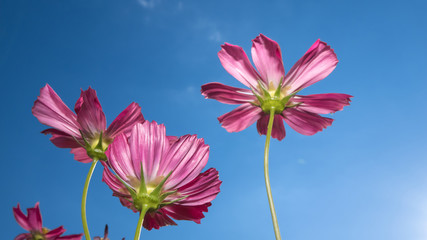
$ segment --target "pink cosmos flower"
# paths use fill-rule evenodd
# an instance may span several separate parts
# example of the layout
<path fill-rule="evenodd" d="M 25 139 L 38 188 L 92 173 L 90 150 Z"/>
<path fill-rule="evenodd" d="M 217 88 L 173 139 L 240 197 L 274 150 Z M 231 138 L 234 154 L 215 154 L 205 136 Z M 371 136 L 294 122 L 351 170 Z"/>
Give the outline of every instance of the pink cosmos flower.
<path fill-rule="evenodd" d="M 28 217 L 21 211 L 19 204 L 13 208 L 13 212 L 16 220 L 21 227 L 30 233 L 23 233 L 18 235 L 14 240 L 80 240 L 84 234 L 78 234 L 63 236 L 61 236 L 66 230 L 61 226 L 52 230 L 47 229 L 42 226 L 42 219 L 39 207 L 39 203 L 36 203 L 34 208 L 27 208 Z"/>
<path fill-rule="evenodd" d="M 106 167 L 103 174 L 103 180 L 113 191 L 113 195 L 119 197 L 122 204 L 136 212 L 142 212 L 144 205 L 150 207 L 144 218 L 143 226 L 149 230 L 163 226 L 177 224 L 171 219 L 182 220 L 189 220 L 199 223 L 204 216 L 202 212 L 207 212 L 211 202 L 219 192 L 221 182 L 218 177 L 218 171 L 212 168 L 200 173 L 207 163 L 209 154 L 209 146 L 205 144 L 203 140 L 194 135 L 186 135 L 175 139 L 166 136 L 166 131 L 164 125 L 159 125 L 155 122 L 146 121 L 142 124 L 135 124 L 129 137 L 123 134 L 116 137 L 106 152 L 108 159 L 108 165 L 116 172 L 117 177 Z"/>
<path fill-rule="evenodd" d="M 107 147 L 118 134 L 129 131 L 134 124 L 145 121 L 141 112 L 141 107 L 136 103 L 132 103 L 123 111 L 118 116 L 106 130 L 106 119 L 98 99 L 96 95 L 96 91 L 91 88 L 85 91 L 82 90 L 80 98 L 77 101 L 74 109 L 76 114 L 69 109 L 51 87 L 48 84 L 40 90 L 40 95 L 36 100 L 32 109 L 33 114 L 41 123 L 52 127 L 41 132 L 53 135 L 50 139 L 52 143 L 61 148 L 71 148 L 71 153 L 73 153 L 75 160 L 86 163 L 91 162 L 93 157 L 102 158 Z"/>
<path fill-rule="evenodd" d="M 232 87 L 219 83 L 210 83 L 203 85 L 201 91 L 205 98 L 211 98 L 227 104 L 242 104 L 232 111 L 223 115 L 218 118 L 223 127 L 230 132 L 242 131 L 257 121 L 257 127 L 259 134 L 266 134 L 270 111 L 273 106 L 275 114 L 271 136 L 281 141 L 285 136 L 285 131 L 283 120 L 296 131 L 305 135 L 312 135 L 331 125 L 334 119 L 319 116 L 319 114 L 328 114 L 341 110 L 348 105 L 352 96 L 338 93 L 316 94 L 304 96 L 296 94 L 301 90 L 323 79 L 333 71 L 338 62 L 336 55 L 331 47 L 318 39 L 308 50 L 300 60 L 296 62 L 289 72 L 285 75 L 280 48 L 278 43 L 261 34 L 252 41 L 252 58 L 258 72 L 254 69 L 245 53 L 241 47 L 226 43 L 222 47 L 218 54 L 220 60 L 224 68 L 233 76 L 252 90 Z"/>

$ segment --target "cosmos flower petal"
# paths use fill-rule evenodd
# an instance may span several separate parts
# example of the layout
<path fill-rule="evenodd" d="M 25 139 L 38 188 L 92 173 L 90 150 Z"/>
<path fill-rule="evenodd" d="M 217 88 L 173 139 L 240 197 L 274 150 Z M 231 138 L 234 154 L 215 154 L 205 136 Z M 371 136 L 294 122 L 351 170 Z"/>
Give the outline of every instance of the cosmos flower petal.
<path fill-rule="evenodd" d="M 20 206 L 18 203 L 17 207 L 13 207 L 13 210 L 14 216 L 18 224 L 24 229 L 30 232 L 31 228 L 29 224 L 27 216 L 21 211 Z"/>
<path fill-rule="evenodd" d="M 206 98 L 215 99 L 220 102 L 228 104 L 240 104 L 245 103 L 252 102 L 256 100 L 256 98 L 250 90 L 232 87 L 219 83 L 213 82 L 215 83 L 209 83 L 201 86 L 201 91 L 202 95 Z"/>
<path fill-rule="evenodd" d="M 178 225 L 163 211 L 165 210 L 161 209 L 158 211 L 162 214 L 156 213 L 147 213 L 144 219 L 143 226 L 148 230 L 152 230 L 153 228 L 158 229 L 163 226 L 174 225 Z"/>
<path fill-rule="evenodd" d="M 181 137 L 180 137 L 178 141 L 171 145 L 161 164 L 158 174 L 160 176 L 165 176 L 172 171 L 171 175 L 164 185 L 165 190 L 178 188 L 188 183 L 198 176 L 198 175 L 205 166 L 209 157 L 209 146 L 204 143 L 204 140 L 199 138 L 195 135 L 186 135 Z"/>
<path fill-rule="evenodd" d="M 57 239 L 57 237 L 58 237 L 64 233 L 65 233 L 66 230 L 62 227 L 64 226 L 60 226 L 60 227 L 54 229 L 49 231 L 49 232 L 46 233 L 45 237 L 48 239 Z"/>
<path fill-rule="evenodd" d="M 195 179 L 183 186 L 178 189 L 179 194 L 182 196 L 188 196 L 179 202 L 180 205 L 195 206 L 204 204 L 209 203 L 214 199 L 220 191 L 220 186 L 222 182 L 219 179 L 218 170 L 211 168 L 204 172 L 205 173 L 200 173 Z"/>
<path fill-rule="evenodd" d="M 46 134 L 50 134 L 52 135 L 50 139 L 51 142 L 56 146 L 60 148 L 72 148 L 81 147 L 81 146 L 78 141 L 82 139 L 79 137 L 74 137 L 59 130 L 53 128 L 49 128 L 41 132 L 42 133 L 48 135 Z"/>
<path fill-rule="evenodd" d="M 132 159 L 138 159 L 141 161 L 133 161 L 133 167 L 137 178 L 140 179 L 140 164 L 142 161 L 144 173 L 144 178 L 147 183 L 154 181 L 158 175 L 157 175 L 163 156 L 166 152 L 169 146 L 169 142 L 166 136 L 166 130 L 163 124 L 159 125 L 155 122 L 149 122 L 147 121 L 142 124 L 136 124 L 133 128 L 129 140 L 129 144 L 131 156 Z"/>
<path fill-rule="evenodd" d="M 77 161 L 84 163 L 88 163 L 92 162 L 92 159 L 87 155 L 87 151 L 82 147 L 77 147 L 79 148 L 73 148 L 69 151 L 74 155 L 74 159 Z"/>
<path fill-rule="evenodd" d="M 203 213 L 208 211 L 208 207 L 212 204 L 208 203 L 198 206 L 192 206 L 172 205 L 164 207 L 164 212 L 171 217 L 177 220 L 188 220 L 193 221 L 199 224 L 201 223 L 201 219 L 205 217 Z"/>
<path fill-rule="evenodd" d="M 39 207 L 39 203 L 37 202 L 34 208 L 29 208 L 27 209 L 28 215 L 28 223 L 31 229 L 34 230 L 42 231 L 42 220 L 40 211 Z"/>
<path fill-rule="evenodd" d="M 323 117 L 317 114 L 294 108 L 289 108 L 291 109 L 286 109 L 283 113 L 285 122 L 292 128 L 296 131 L 304 135 L 312 135 L 318 132 L 331 125 L 334 119 Z"/>
<path fill-rule="evenodd" d="M 128 130 L 129 132 L 131 129 L 131 127 L 137 123 L 141 123 L 144 122 L 144 118 L 141 112 L 141 108 L 138 104 L 133 102 L 125 109 L 120 113 L 110 125 L 107 130 L 105 134 L 110 137 L 113 138 L 124 131 Z"/>
<path fill-rule="evenodd" d="M 282 115 L 278 114 L 276 114 L 273 121 L 273 126 L 271 135 L 272 137 L 278 139 L 280 142 L 286 135 L 286 133 L 283 121 L 284 119 Z M 268 114 L 264 114 L 262 118 L 257 121 L 257 129 L 259 134 L 262 135 L 266 135 L 267 133 L 268 124 L 270 117 Z"/>
<path fill-rule="evenodd" d="M 250 88 L 257 89 L 258 83 L 257 81 L 262 79 L 251 64 L 246 54 L 243 49 L 239 46 L 226 43 L 220 47 L 222 47 L 218 54 L 221 63 L 227 72 L 233 76 L 239 81 L 246 86 Z"/>
<path fill-rule="evenodd" d="M 89 87 L 89 89 L 81 92 L 80 99 L 76 102 L 80 102 L 82 98 L 83 100 L 80 109 L 78 110 L 77 119 L 81 127 L 81 129 L 85 136 L 87 136 L 90 138 L 94 138 L 98 134 L 105 131 L 106 127 L 106 120 L 103 111 L 96 94 L 96 91 Z"/>
<path fill-rule="evenodd" d="M 21 234 L 20 234 L 13 239 L 16 240 L 25 240 L 30 239 L 32 238 L 32 234 L 28 233 L 23 233 Z"/>
<path fill-rule="evenodd" d="M 288 87 L 290 93 L 295 92 L 307 87 L 323 79 L 331 73 L 335 68 L 338 62 L 337 57 L 332 48 L 324 42 L 317 40 L 304 55 L 301 59 L 299 59 L 285 76 L 284 85 L 285 88 Z"/>
<path fill-rule="evenodd" d="M 117 178 L 108 168 L 109 167 L 104 165 L 105 163 L 104 164 L 103 162 L 104 168 L 102 180 L 103 181 L 115 192 L 120 192 L 125 189 L 125 187 Z"/>
<path fill-rule="evenodd" d="M 109 146 L 105 154 L 108 156 L 108 163 L 115 171 L 118 176 L 122 179 L 130 183 L 131 179 L 136 179 L 139 175 L 140 169 L 140 165 L 135 171 L 131 156 L 131 152 L 128 141 L 125 134 L 119 134 Z M 140 162 L 137 163 L 140 164 Z"/>
<path fill-rule="evenodd" d="M 261 117 L 263 113 L 260 107 L 253 105 L 249 103 L 245 103 L 236 108 L 230 112 L 218 117 L 219 121 L 225 129 L 229 132 L 237 132 L 241 131 L 245 129 L 251 125 Z"/>
<path fill-rule="evenodd" d="M 262 34 L 261 34 L 251 41 L 253 42 L 251 52 L 253 61 L 257 69 L 260 74 L 261 78 L 268 82 L 268 86 L 274 86 L 274 90 L 278 87 L 285 74 L 284 66 L 283 65 L 281 51 L 278 43 Z"/>
<path fill-rule="evenodd" d="M 79 129 L 80 127 L 76 116 L 63 102 L 53 89 L 52 89 L 47 83 L 45 87 L 41 88 L 40 93 L 32 108 L 32 113 L 41 123 L 59 130 L 65 133 L 76 137 L 80 136 Z"/>
<path fill-rule="evenodd" d="M 326 114 L 333 113 L 337 111 L 343 110 L 343 107 L 350 105 L 350 99 L 352 96 L 347 94 L 333 93 L 329 93 L 327 94 L 317 94 L 302 96 L 298 95 L 291 99 L 297 103 L 302 103 L 298 107 L 298 109 L 314 113 L 321 114 Z"/>

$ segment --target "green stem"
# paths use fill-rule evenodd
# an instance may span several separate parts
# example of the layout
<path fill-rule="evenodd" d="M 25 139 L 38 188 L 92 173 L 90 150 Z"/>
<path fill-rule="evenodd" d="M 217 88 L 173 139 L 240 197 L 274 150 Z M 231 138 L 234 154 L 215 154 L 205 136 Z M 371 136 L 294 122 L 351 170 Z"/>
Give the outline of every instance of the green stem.
<path fill-rule="evenodd" d="M 145 216 L 149 208 L 147 207 L 149 206 L 144 206 L 141 211 L 140 214 L 138 222 L 137 227 L 134 238 L 134 240 L 139 240 L 140 238 L 141 231 L 144 219 Z"/>
<path fill-rule="evenodd" d="M 269 153 L 269 148 L 271 135 L 273 124 L 275 112 L 275 110 L 273 107 L 270 111 L 270 115 L 266 137 L 266 140 L 264 154 L 264 169 L 265 181 L 267 193 L 270 209 L 273 225 L 275 233 L 276 240 L 281 240 L 281 237 L 274 205 L 272 195 L 270 184 L 269 175 L 268 163 Z"/>
<path fill-rule="evenodd" d="M 92 162 L 91 166 L 87 175 L 86 180 L 84 186 L 82 197 L 81 208 L 81 214 L 83 227 L 84 233 L 86 240 L 90 240 L 91 239 L 87 222 L 86 213 L 86 204 L 88 189 L 91 178 L 98 160 L 97 158 L 94 158 Z"/>

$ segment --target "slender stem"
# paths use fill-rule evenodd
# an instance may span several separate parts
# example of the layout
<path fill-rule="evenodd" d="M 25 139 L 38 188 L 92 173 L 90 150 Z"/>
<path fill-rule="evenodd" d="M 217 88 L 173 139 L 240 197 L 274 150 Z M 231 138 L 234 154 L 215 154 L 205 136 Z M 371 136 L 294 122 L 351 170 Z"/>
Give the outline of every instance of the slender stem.
<path fill-rule="evenodd" d="M 266 140 L 264 154 L 264 169 L 265 181 L 268 199 L 270 208 L 273 225 L 275 233 L 276 240 L 281 240 L 281 237 L 279 228 L 277 218 L 273 201 L 271 189 L 270 185 L 269 174 L 268 164 L 269 156 L 269 148 L 272 129 L 273 125 L 275 110 L 273 107 L 270 111 L 270 115 L 266 137 Z"/>
<path fill-rule="evenodd" d="M 81 214 L 83 227 L 84 233 L 86 240 L 90 240 L 91 239 L 87 222 L 86 213 L 86 204 L 88 189 L 91 178 L 98 160 L 97 158 L 94 158 L 92 162 L 91 166 L 87 175 L 86 180 L 84 186 L 82 197 L 81 208 Z"/>
<path fill-rule="evenodd" d="M 136 230 L 134 238 L 134 240 L 139 240 L 140 238 L 141 231 L 144 219 L 145 216 L 149 208 L 145 206 L 144 206 L 141 211 L 140 214 Z"/>

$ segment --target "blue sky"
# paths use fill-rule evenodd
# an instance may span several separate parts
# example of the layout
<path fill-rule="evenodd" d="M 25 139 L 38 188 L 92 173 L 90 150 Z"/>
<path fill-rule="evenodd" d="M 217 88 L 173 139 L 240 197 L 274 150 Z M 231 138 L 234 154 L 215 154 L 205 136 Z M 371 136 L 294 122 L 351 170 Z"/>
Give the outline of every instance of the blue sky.
<path fill-rule="evenodd" d="M 319 37 L 333 47 L 340 62 L 330 76 L 304 90 L 301 94 L 339 92 L 354 95 L 352 104 L 332 116 L 335 120 L 332 126 L 313 136 L 302 136 L 286 126 L 287 137 L 281 142 L 273 140 L 271 145 L 270 174 L 280 227 L 284 239 L 356 240 L 423 240 L 427 239 L 427 110 L 425 100 L 427 85 L 427 22 L 425 1 L 183 1 L 143 0 L 108 1 L 0 0 L 0 77 L 2 84 L 1 146 L 3 169 L 0 179 L 2 183 L 2 197 L 0 201 L 0 218 L 4 239 L 11 239 L 23 231 L 13 218 L 12 209 L 19 202 L 23 208 L 32 207 L 39 200 L 45 226 L 51 228 L 64 225 L 68 233 L 81 233 L 80 201 L 84 180 L 90 165 L 74 161 L 68 150 L 56 148 L 40 131 L 46 128 L 30 113 L 40 88 L 49 83 L 69 107 L 73 106 L 82 89 L 92 86 L 96 90 L 109 123 L 132 101 L 138 102 L 146 119 L 166 124 L 168 135 L 198 134 L 212 147 L 207 167 L 218 168 L 223 185 L 201 225 L 180 220 L 177 226 L 142 232 L 142 239 L 274 239 L 264 186 L 262 161 L 265 136 L 259 136 L 254 125 L 239 133 L 226 133 L 215 118 L 235 108 L 212 100 L 205 100 L 200 94 L 201 84 L 216 81 L 239 87 L 243 86 L 223 69 L 216 55 L 224 42 L 240 45 L 249 53 L 252 39 L 261 33 L 277 41 L 281 47 L 286 71 L 290 68 Z M 101 179 L 102 168 L 95 171 L 88 198 L 88 218 L 92 236 L 101 235 L 105 224 L 109 224 L 111 239 L 132 239 L 138 216 L 121 205 Z"/>

